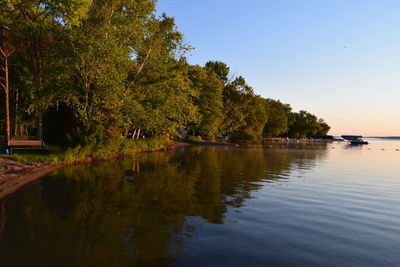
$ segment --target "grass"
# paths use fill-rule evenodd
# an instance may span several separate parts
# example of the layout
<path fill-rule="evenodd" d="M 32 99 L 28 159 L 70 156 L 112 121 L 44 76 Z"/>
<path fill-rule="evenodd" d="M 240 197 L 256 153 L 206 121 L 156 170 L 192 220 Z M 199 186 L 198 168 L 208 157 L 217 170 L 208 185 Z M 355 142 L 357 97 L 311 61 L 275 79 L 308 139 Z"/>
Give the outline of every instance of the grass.
<path fill-rule="evenodd" d="M 1 154 L 0 157 L 6 158 L 21 162 L 32 162 L 55 163 L 60 163 L 65 164 L 77 162 L 99 160 L 122 156 L 129 155 L 139 152 L 166 150 L 173 142 L 167 137 L 162 136 L 137 140 L 135 139 L 130 139 L 122 137 L 118 140 L 114 140 L 108 144 L 79 146 L 73 148 L 63 149 L 56 147 L 49 147 L 49 151 L 31 150 L 14 150 L 14 154 L 8 155 Z"/>
<path fill-rule="evenodd" d="M 190 136 L 190 135 L 186 137 L 185 140 L 186 142 L 194 144 L 198 144 L 202 142 L 202 137 L 200 136 Z"/>

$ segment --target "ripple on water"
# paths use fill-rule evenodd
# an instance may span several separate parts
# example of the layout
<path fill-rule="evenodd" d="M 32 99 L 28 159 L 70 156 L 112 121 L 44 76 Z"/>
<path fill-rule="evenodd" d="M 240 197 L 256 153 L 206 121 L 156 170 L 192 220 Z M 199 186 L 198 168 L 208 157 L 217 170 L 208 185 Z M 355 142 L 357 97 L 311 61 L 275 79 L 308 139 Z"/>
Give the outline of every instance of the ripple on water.
<path fill-rule="evenodd" d="M 400 165 L 395 151 L 389 149 L 389 144 L 377 145 L 370 150 L 365 147 L 351 148 L 336 143 L 315 149 L 280 149 L 193 147 L 178 148 L 177 153 L 158 153 L 144 154 L 114 162 L 66 168 L 8 199 L 4 210 L 0 208 L 0 266 L 22 266 L 28 262 L 34 266 L 83 265 L 88 266 L 105 263 L 110 266 L 344 266 L 400 266 Z M 133 165 L 135 178 L 128 182 L 125 175 L 132 174 Z"/>

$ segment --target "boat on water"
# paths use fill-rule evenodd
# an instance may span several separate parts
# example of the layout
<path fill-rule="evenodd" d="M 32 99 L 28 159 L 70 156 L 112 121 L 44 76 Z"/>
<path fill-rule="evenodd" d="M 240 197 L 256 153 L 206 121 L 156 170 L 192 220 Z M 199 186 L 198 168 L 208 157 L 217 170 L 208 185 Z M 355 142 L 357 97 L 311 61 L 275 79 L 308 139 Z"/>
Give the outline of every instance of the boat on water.
<path fill-rule="evenodd" d="M 369 144 L 367 143 L 369 142 L 361 139 L 359 140 L 354 140 L 348 141 L 351 143 L 349 144 L 356 145 Z"/>
<path fill-rule="evenodd" d="M 364 140 L 363 140 L 361 135 L 342 135 L 341 137 L 346 140 L 351 144 L 356 145 L 368 144 L 368 142 Z"/>

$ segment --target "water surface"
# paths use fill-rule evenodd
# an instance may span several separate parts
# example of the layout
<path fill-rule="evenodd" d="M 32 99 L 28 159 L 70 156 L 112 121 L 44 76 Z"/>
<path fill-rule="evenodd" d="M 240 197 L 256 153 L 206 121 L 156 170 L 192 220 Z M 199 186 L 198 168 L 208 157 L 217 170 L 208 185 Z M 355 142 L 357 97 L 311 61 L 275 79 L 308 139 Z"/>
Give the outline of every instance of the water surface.
<path fill-rule="evenodd" d="M 287 146 L 279 144 L 248 148 L 200 147 L 196 146 L 178 147 L 174 152 L 142 154 L 121 160 L 63 168 L 0 203 L 0 266 L 400 266 L 400 150 L 400 143 L 375 139 L 367 146 L 352 146 L 341 144 Z"/>

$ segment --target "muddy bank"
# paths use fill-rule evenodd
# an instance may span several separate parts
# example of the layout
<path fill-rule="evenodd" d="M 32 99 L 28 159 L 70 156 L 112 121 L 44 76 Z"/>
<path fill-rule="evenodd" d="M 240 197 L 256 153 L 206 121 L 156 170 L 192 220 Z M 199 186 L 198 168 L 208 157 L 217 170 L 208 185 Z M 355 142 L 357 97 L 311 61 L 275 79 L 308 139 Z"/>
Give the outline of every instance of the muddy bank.
<path fill-rule="evenodd" d="M 47 164 L 35 162 L 28 162 L 24 163 L 18 162 L 4 158 L 0 158 L 0 199 L 18 190 L 23 186 L 28 184 L 54 170 L 64 165 L 61 164 Z"/>

